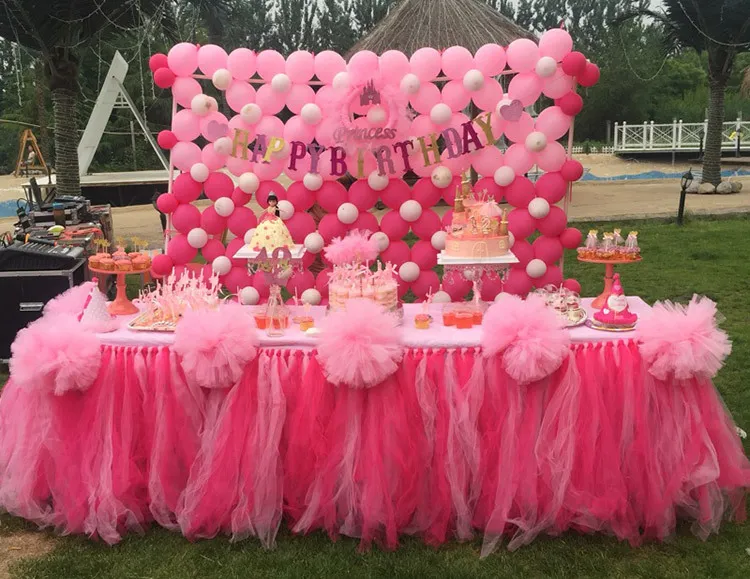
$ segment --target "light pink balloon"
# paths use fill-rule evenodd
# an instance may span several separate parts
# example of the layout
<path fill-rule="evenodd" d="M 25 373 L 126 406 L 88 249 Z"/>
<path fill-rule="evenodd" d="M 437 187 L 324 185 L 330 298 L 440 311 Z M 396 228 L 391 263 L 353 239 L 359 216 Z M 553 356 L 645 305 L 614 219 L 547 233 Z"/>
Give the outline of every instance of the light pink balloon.
<path fill-rule="evenodd" d="M 243 159 L 236 157 L 228 156 L 225 161 L 226 167 L 233 175 L 240 177 L 239 176 L 246 172 L 251 172 L 253 168 L 253 165 L 251 161 Z"/>
<path fill-rule="evenodd" d="M 332 117 L 324 118 L 315 128 L 315 139 L 320 146 L 331 147 L 338 144 L 334 138 L 334 133 L 340 126 L 340 120 Z M 329 161 L 328 165 L 330 169 L 330 151 L 328 150 L 322 154 L 328 153 L 328 157 Z M 324 174 L 323 170 L 318 172 Z"/>
<path fill-rule="evenodd" d="M 511 42 L 507 49 L 507 61 L 510 68 L 516 72 L 528 72 L 533 70 L 540 56 L 537 44 L 531 40 L 527 39 L 518 39 Z"/>
<path fill-rule="evenodd" d="M 524 111 L 519 120 L 514 122 L 506 121 L 503 126 L 506 137 L 515 143 L 523 143 L 528 135 L 535 130 L 535 126 L 534 121 L 528 113 Z"/>
<path fill-rule="evenodd" d="M 572 118 L 564 114 L 558 106 L 553 106 L 547 108 L 540 113 L 536 120 L 535 130 L 544 133 L 547 138 L 548 142 L 556 140 L 560 138 L 567 133 L 571 126 Z"/>
<path fill-rule="evenodd" d="M 529 106 L 535 102 L 541 94 L 542 90 L 542 80 L 535 72 L 528 72 L 519 74 L 513 77 L 509 84 L 508 93 L 508 97 L 512 100 L 520 100 L 523 106 Z"/>
<path fill-rule="evenodd" d="M 440 133 L 441 129 L 436 126 L 432 121 L 429 114 L 417 116 L 412 122 L 410 128 L 410 134 L 416 136 L 424 136 L 427 143 L 429 143 L 429 135 L 433 133 Z M 414 149 L 408 149 L 413 153 Z"/>
<path fill-rule="evenodd" d="M 294 52 L 288 56 L 286 63 L 286 73 L 294 83 L 306 83 L 311 79 L 315 71 L 315 60 L 313 54 L 307 51 L 300 50 Z"/>
<path fill-rule="evenodd" d="M 208 44 L 200 47 L 198 51 L 198 66 L 203 73 L 210 77 L 220 68 L 226 68 L 228 57 L 226 51 L 222 48 L 216 45 Z"/>
<path fill-rule="evenodd" d="M 303 121 L 303 119 L 299 116 L 294 116 L 287 121 L 283 129 L 283 137 L 289 144 L 293 141 L 300 141 L 306 143 L 311 143 L 315 136 L 315 127 Z"/>
<path fill-rule="evenodd" d="M 480 175 L 492 177 L 497 169 L 504 164 L 503 159 L 503 154 L 497 147 L 491 146 L 493 147 L 485 147 L 471 155 L 471 163 L 474 168 Z"/>
<path fill-rule="evenodd" d="M 278 160 L 273 160 L 269 163 L 258 162 L 253 164 L 253 172 L 257 175 L 260 180 L 272 180 L 277 178 L 282 173 L 287 162 L 283 159 L 276 159 Z"/>
<path fill-rule="evenodd" d="M 547 30 L 543 33 L 539 41 L 539 54 L 542 56 L 549 56 L 560 62 L 572 49 L 573 45 L 573 41 L 569 33 L 565 30 L 561 28 Z"/>
<path fill-rule="evenodd" d="M 256 98 L 256 91 L 249 83 L 237 81 L 232 83 L 225 93 L 225 98 L 231 109 L 238 113 L 241 111 L 242 107 L 247 104 L 255 102 Z"/>
<path fill-rule="evenodd" d="M 315 103 L 315 94 L 313 89 L 306 84 L 297 84 L 292 86 L 291 90 L 286 94 L 286 105 L 294 114 L 300 114 L 303 106 L 309 103 Z"/>
<path fill-rule="evenodd" d="M 533 154 L 529 152 L 523 144 L 518 143 L 510 146 L 505 153 L 503 160 L 503 164 L 512 168 L 517 175 L 522 175 L 528 172 L 534 164 L 534 158 Z"/>
<path fill-rule="evenodd" d="M 265 84 L 260 86 L 256 94 L 255 101 L 260 107 L 264 114 L 269 115 L 274 115 L 280 112 L 284 107 L 285 103 L 285 99 L 280 97 L 272 88 L 270 84 Z"/>
<path fill-rule="evenodd" d="M 422 82 L 431 81 L 437 77 L 441 69 L 441 56 L 439 52 L 433 48 L 426 47 L 421 48 L 414 52 L 410 59 L 411 68 L 413 72 Z"/>
<path fill-rule="evenodd" d="M 379 72 L 379 60 L 377 54 L 371 51 L 365 50 L 353 54 L 349 60 L 347 70 L 352 84 L 361 84 L 376 76 Z"/>
<path fill-rule="evenodd" d="M 179 141 L 192 141 L 200 135 L 200 119 L 189 109 L 183 109 L 176 113 L 172 120 L 172 131 Z"/>
<path fill-rule="evenodd" d="M 486 78 L 483 87 L 478 91 L 471 94 L 472 98 L 477 107 L 485 111 L 494 111 L 498 103 L 503 97 L 503 89 L 496 79 L 492 78 Z"/>
<path fill-rule="evenodd" d="M 167 253 L 175 265 L 183 265 L 191 262 L 197 255 L 197 249 L 190 246 L 187 240 L 187 235 L 179 234 L 170 239 L 168 245 Z"/>
<path fill-rule="evenodd" d="M 490 138 L 480 124 L 474 118 L 472 125 L 476 132 L 482 145 L 493 145 L 502 136 L 504 129 L 504 123 L 497 113 L 489 113 L 485 112 L 478 115 L 485 125 L 487 121 L 487 115 L 490 114 L 489 120 L 493 142 L 490 142 Z M 474 145 L 472 144 L 470 149 L 474 150 Z M 458 132 L 462 132 L 460 128 Z"/>
<path fill-rule="evenodd" d="M 428 153 L 430 164 L 425 164 L 424 156 L 419 146 L 417 146 L 409 156 L 409 163 L 414 173 L 420 177 L 431 177 L 433 171 L 437 164 L 433 164 L 434 156 L 432 152 Z"/>
<path fill-rule="evenodd" d="M 274 50 L 265 50 L 256 55 L 256 61 L 257 71 L 263 80 L 270 82 L 276 74 L 284 73 L 286 65 L 284 58 L 280 53 Z"/>
<path fill-rule="evenodd" d="M 229 121 L 222 113 L 217 112 L 213 112 L 199 119 L 201 133 L 206 140 L 213 142 L 222 137 L 229 135 Z"/>
<path fill-rule="evenodd" d="M 469 92 L 464 88 L 462 80 L 451 80 L 443 87 L 442 94 L 442 101 L 450 107 L 452 111 L 456 112 L 464 109 L 469 103 L 471 96 Z"/>
<path fill-rule="evenodd" d="M 346 62 L 339 54 L 333 51 L 327 50 L 315 55 L 314 60 L 314 71 L 319 80 L 327 84 L 331 83 L 335 75 L 346 70 Z"/>
<path fill-rule="evenodd" d="M 404 53 L 396 50 L 390 50 L 383 53 L 380 57 L 380 69 L 383 79 L 387 82 L 395 86 L 399 86 L 401 79 L 407 74 L 411 72 L 411 67 L 408 59 Z"/>
<path fill-rule="evenodd" d="M 536 162 L 540 169 L 548 172 L 555 171 L 559 171 L 565 162 L 566 158 L 566 152 L 564 147 L 557 141 L 548 141 L 547 146 L 541 151 L 536 154 Z"/>
<path fill-rule="evenodd" d="M 442 153 L 442 160 L 441 164 L 449 169 L 453 175 L 458 175 L 463 173 L 469 169 L 471 164 L 471 156 L 467 154 L 456 156 L 458 157 L 450 158 L 447 150 Z"/>
<path fill-rule="evenodd" d="M 558 68 L 554 75 L 543 80 L 543 92 L 545 96 L 554 99 L 561 98 L 575 88 L 575 81 L 572 77 L 565 74 L 561 68 Z"/>
<path fill-rule="evenodd" d="M 175 101 L 181 106 L 185 108 L 191 108 L 192 99 L 202 92 L 201 86 L 196 79 L 187 77 L 181 77 L 174 80 L 172 87 L 172 94 Z"/>
<path fill-rule="evenodd" d="M 442 55 L 442 72 L 449 78 L 462 80 L 464 75 L 470 70 L 475 67 L 474 59 L 470 51 L 463 47 L 459 46 L 454 46 L 445 50 Z"/>
<path fill-rule="evenodd" d="M 169 52 L 167 58 L 169 68 L 175 75 L 185 77 L 191 75 L 196 69 L 198 65 L 198 49 L 196 45 L 191 43 L 183 42 L 172 47 Z"/>
<path fill-rule="evenodd" d="M 255 74 L 256 70 L 256 55 L 254 51 L 246 48 L 237 48 L 230 53 L 227 60 L 227 69 L 231 72 L 234 79 L 241 80 L 247 80 Z"/>
<path fill-rule="evenodd" d="M 412 95 L 410 100 L 413 107 L 418 113 L 429 115 L 430 111 L 434 105 L 442 101 L 440 91 L 436 85 L 426 82 L 421 85 L 419 90 L 416 94 Z"/>
<path fill-rule="evenodd" d="M 496 44 L 486 44 L 480 47 L 476 53 L 474 58 L 477 68 L 487 76 L 494 76 L 498 75 L 505 69 L 506 61 L 506 53 L 503 47 Z"/>
<path fill-rule="evenodd" d="M 225 163 L 225 157 L 216 152 L 212 143 L 208 143 L 202 150 L 201 161 L 208 167 L 210 171 L 215 171 L 223 167 Z"/>
<path fill-rule="evenodd" d="M 245 122 L 240 115 L 234 115 L 228 124 L 228 130 L 227 134 L 230 138 L 234 138 L 234 130 L 241 130 L 245 131 L 249 133 L 248 138 L 248 143 L 251 143 L 255 137 L 256 130 L 255 129 L 255 125 L 250 125 Z"/>
<path fill-rule="evenodd" d="M 284 129 L 284 123 L 277 116 L 264 116 L 256 126 L 256 134 L 262 134 L 266 136 L 266 144 L 273 137 L 283 137 Z"/>
<path fill-rule="evenodd" d="M 192 142 L 178 142 L 171 150 L 171 159 L 174 165 L 181 171 L 188 172 L 194 164 L 201 162 L 201 150 L 198 145 Z"/>

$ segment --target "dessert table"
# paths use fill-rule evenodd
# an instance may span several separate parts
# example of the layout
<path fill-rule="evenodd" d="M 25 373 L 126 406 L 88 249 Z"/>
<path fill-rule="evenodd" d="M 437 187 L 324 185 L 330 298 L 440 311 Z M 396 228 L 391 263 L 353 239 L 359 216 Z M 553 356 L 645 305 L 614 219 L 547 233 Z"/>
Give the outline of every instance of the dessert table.
<path fill-rule="evenodd" d="M 660 380 L 647 372 L 635 332 L 607 333 L 582 326 L 569 330 L 572 342 L 566 361 L 547 378 L 522 386 L 501 370 L 499 359 L 482 355 L 480 327 L 464 330 L 442 327 L 437 306 L 430 310 L 435 320 L 430 330 L 416 330 L 413 319 L 422 306 L 406 304 L 403 327 L 404 356 L 396 372 L 375 387 L 362 389 L 330 385 L 316 355 L 316 337 L 292 328 L 279 338 L 259 333 L 258 355 L 242 369 L 240 379 L 228 388 L 197 387 L 174 348 L 174 334 L 128 331 L 126 315 L 117 331 L 98 335 L 101 363 L 89 389 L 56 395 L 40 374 L 38 388 L 11 378 L 0 396 L 0 508 L 65 534 L 84 533 L 114 544 L 125 534 L 155 523 L 194 539 L 226 534 L 237 540 L 253 536 L 271 548 L 282 521 L 299 534 L 321 529 L 334 538 L 345 535 L 394 549 L 401 535 L 415 535 L 432 545 L 484 535 L 483 554 L 488 554 L 505 538 L 512 549 L 528 543 L 541 533 L 604 532 L 638 546 L 643 540 L 668 538 L 680 517 L 691 520 L 695 534 L 704 539 L 728 516 L 745 518 L 744 489 L 750 485 L 750 467 L 733 423 L 710 379 Z M 651 310 L 640 298 L 630 297 L 630 309 L 644 320 Z M 324 308 L 311 308 L 317 323 L 325 314 Z"/>

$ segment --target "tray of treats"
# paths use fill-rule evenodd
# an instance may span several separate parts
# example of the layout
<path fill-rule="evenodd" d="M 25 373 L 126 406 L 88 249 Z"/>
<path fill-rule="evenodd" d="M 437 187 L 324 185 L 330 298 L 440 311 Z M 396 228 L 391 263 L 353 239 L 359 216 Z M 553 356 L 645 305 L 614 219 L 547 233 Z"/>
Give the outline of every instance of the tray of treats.
<path fill-rule="evenodd" d="M 583 262 L 598 263 L 625 263 L 641 261 L 641 252 L 638 242 L 638 231 L 631 231 L 626 239 L 622 238 L 620 229 L 614 229 L 613 232 L 605 232 L 599 241 L 597 230 L 590 230 L 583 246 L 577 249 L 578 260 Z"/>
<path fill-rule="evenodd" d="M 151 266 L 151 261 L 150 257 L 140 252 L 132 252 L 128 253 L 123 250 L 119 250 L 111 254 L 104 252 L 98 253 L 89 257 L 88 264 L 91 271 L 107 273 L 142 273 L 148 271 Z"/>
<path fill-rule="evenodd" d="M 142 313 L 135 318 L 128 324 L 128 328 L 132 330 L 139 331 L 168 332 L 175 332 L 179 318 L 174 318 L 166 317 L 157 311 L 147 311 Z"/>

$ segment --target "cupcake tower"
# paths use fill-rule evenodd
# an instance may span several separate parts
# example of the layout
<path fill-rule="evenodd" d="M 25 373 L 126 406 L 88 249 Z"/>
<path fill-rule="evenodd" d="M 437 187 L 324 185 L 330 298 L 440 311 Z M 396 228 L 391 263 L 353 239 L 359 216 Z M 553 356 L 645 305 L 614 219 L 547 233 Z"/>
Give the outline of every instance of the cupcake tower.
<path fill-rule="evenodd" d="M 151 258 L 140 252 L 133 252 L 127 253 L 121 249 L 111 254 L 106 252 L 97 253 L 88 259 L 90 269 L 107 271 L 120 272 L 145 271 L 151 267 Z"/>

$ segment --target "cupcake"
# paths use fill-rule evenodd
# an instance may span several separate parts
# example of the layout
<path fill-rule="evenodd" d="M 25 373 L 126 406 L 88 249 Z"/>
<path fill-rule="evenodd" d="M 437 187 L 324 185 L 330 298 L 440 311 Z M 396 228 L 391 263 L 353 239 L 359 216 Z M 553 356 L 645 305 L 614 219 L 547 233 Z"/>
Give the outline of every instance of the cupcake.
<path fill-rule="evenodd" d="M 149 258 L 143 255 L 138 255 L 132 258 L 132 266 L 134 270 L 147 270 L 150 266 L 150 262 Z"/>
<path fill-rule="evenodd" d="M 96 269 L 100 267 L 100 260 L 102 259 L 98 253 L 97 255 L 93 255 L 88 258 L 88 264 L 90 268 L 94 268 Z"/>
<path fill-rule="evenodd" d="M 123 259 L 128 259 L 128 254 L 122 250 L 118 250 L 112 254 L 112 258 L 116 261 Z"/>
<path fill-rule="evenodd" d="M 143 255 L 139 252 L 131 252 L 127 254 L 129 259 L 131 259 L 131 261 L 138 257 L 142 256 Z"/>
<path fill-rule="evenodd" d="M 109 257 L 105 258 L 101 258 L 99 262 L 99 266 L 102 270 L 106 270 L 109 271 L 114 270 L 115 265 L 113 259 Z"/>
<path fill-rule="evenodd" d="M 119 271 L 128 271 L 132 269 L 132 263 L 127 257 L 123 259 L 115 260 L 115 269 Z"/>

